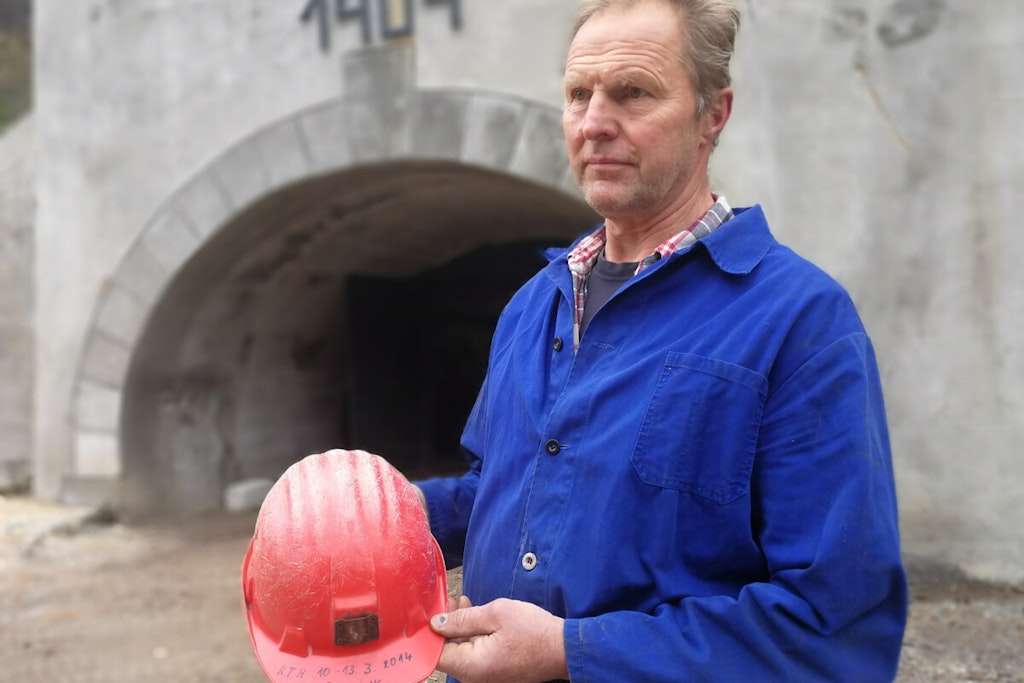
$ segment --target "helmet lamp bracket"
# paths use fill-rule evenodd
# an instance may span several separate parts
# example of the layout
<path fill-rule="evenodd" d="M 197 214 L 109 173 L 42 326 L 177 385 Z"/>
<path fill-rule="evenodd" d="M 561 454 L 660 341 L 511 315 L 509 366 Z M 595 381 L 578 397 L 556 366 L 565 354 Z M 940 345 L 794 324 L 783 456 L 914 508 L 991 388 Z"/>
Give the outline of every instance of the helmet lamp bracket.
<path fill-rule="evenodd" d="M 379 624 L 378 615 L 374 613 L 368 613 L 346 617 L 336 620 L 334 626 L 334 645 L 348 647 L 363 644 L 377 640 L 379 636 Z"/>

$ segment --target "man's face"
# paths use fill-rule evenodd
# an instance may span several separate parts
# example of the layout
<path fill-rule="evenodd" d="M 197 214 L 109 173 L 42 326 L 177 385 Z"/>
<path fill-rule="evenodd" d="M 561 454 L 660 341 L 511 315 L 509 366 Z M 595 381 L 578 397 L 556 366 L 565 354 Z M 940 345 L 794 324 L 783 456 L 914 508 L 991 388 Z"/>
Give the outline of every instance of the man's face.
<path fill-rule="evenodd" d="M 591 17 L 581 28 L 570 46 L 566 68 L 563 125 L 571 165 L 587 202 L 602 216 L 611 219 L 641 220 L 664 213 L 688 191 L 705 182 L 695 174 L 705 175 L 711 144 L 704 123 L 708 116 L 697 119 L 695 94 L 690 76 L 680 59 L 683 41 L 676 12 L 663 2 L 645 2 L 629 8 L 608 8 Z"/>

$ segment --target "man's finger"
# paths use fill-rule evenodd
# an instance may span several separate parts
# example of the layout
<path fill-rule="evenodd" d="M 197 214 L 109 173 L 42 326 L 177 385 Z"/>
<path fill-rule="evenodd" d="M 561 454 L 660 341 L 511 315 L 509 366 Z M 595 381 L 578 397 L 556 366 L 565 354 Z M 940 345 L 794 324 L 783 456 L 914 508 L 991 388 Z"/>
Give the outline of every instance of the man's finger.
<path fill-rule="evenodd" d="M 450 597 L 448 600 L 448 612 L 452 612 L 459 609 L 467 608 L 473 606 L 470 600 L 467 596 L 463 595 L 457 598 Z"/>
<path fill-rule="evenodd" d="M 487 607 L 473 607 L 469 606 L 431 617 L 430 623 L 433 630 L 449 639 L 458 638 L 469 638 L 475 636 L 490 634 L 494 631 L 494 625 L 489 622 Z"/>

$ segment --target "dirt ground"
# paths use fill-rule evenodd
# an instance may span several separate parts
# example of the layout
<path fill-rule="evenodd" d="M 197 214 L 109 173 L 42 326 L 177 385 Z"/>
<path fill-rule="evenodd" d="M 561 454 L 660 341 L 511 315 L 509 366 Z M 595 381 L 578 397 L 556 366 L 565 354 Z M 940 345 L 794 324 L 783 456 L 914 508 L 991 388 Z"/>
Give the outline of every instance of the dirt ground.
<path fill-rule="evenodd" d="M 0 497 L 0 682 L 109 683 L 257 683 L 264 680 L 251 651 L 240 597 L 240 566 L 256 515 L 217 515 L 185 522 L 126 526 L 100 512 L 49 505 L 20 497 Z M 977 583 L 942 568 L 910 564 L 913 602 L 898 681 L 902 683 L 939 683 L 1024 680 L 1024 588 Z"/>

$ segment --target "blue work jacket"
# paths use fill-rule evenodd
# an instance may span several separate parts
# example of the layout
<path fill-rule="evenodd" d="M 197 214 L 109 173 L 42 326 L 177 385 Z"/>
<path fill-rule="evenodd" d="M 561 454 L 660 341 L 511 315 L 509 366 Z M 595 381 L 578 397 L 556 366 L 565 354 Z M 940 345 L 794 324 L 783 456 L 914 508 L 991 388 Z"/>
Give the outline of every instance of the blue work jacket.
<path fill-rule="evenodd" d="M 572 681 L 878 682 L 894 680 L 906 618 L 907 590 L 900 554 L 895 493 L 884 406 L 873 349 L 851 300 L 839 283 L 773 239 L 760 207 L 748 208 L 697 244 L 662 259 L 625 284 L 594 316 L 573 354 L 573 296 L 566 250 L 549 251 L 550 263 L 513 296 L 496 326 L 486 378 L 461 441 L 471 463 L 466 476 L 422 481 L 433 531 L 451 564 L 464 562 L 464 591 L 476 605 L 501 597 L 533 602 L 566 619 L 563 633 Z"/>

